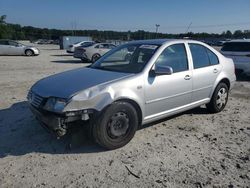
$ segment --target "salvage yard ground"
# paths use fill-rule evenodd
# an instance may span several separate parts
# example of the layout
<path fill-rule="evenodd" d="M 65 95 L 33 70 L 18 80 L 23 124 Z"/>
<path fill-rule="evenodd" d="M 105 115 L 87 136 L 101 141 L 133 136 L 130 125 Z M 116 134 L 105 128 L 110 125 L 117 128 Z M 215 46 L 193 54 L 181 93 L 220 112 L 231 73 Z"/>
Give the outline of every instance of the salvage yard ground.
<path fill-rule="evenodd" d="M 246 79 L 238 82 L 231 93 L 228 105 L 224 111 L 218 114 L 208 114 L 204 106 L 145 126 L 137 132 L 132 141 L 123 148 L 111 151 L 106 151 L 87 139 L 84 130 L 64 139 L 58 140 L 43 130 L 30 112 L 26 103 L 26 96 L 29 89 L 36 81 L 44 77 L 67 70 L 88 65 L 67 54 L 53 45 L 38 46 L 41 50 L 41 55 L 35 57 L 11 56 L 0 56 L 0 187 L 214 187 L 249 187 L 250 181 L 250 81 Z"/>

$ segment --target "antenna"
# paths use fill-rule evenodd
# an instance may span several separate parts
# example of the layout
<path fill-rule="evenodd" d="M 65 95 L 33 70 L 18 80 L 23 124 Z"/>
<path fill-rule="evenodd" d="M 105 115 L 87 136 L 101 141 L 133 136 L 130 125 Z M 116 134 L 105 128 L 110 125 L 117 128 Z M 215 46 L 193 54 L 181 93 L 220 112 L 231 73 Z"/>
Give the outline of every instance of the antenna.
<path fill-rule="evenodd" d="M 188 33 L 188 31 L 190 28 L 192 24 L 192 22 L 189 23 L 191 24 L 189 24 L 187 29 L 185 33 Z"/>
<path fill-rule="evenodd" d="M 158 29 L 160 26 L 160 24 L 156 24 L 155 27 L 156 25 L 156 37 L 154 38 L 157 38 Z"/>

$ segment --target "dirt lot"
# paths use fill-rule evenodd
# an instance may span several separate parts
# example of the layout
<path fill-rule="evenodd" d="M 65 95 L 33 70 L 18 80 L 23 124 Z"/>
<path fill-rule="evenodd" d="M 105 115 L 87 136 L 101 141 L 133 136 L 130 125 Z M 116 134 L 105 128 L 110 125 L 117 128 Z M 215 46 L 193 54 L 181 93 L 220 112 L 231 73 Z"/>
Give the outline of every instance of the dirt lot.
<path fill-rule="evenodd" d="M 58 140 L 44 131 L 33 117 L 26 104 L 26 95 L 29 88 L 39 79 L 55 73 L 87 65 L 59 50 L 57 46 L 40 46 L 41 55 L 34 57 L 0 56 L 0 187 L 214 187 L 250 187 L 250 82 L 245 80 L 238 82 L 231 94 L 227 108 L 220 114 L 208 114 L 206 109 L 202 107 L 146 126 L 139 130 L 132 141 L 126 146 L 120 149 L 112 151 L 106 151 L 96 145 L 86 138 L 84 131 L 78 132 L 72 137 Z M 71 150 L 68 144 L 72 145 Z"/>

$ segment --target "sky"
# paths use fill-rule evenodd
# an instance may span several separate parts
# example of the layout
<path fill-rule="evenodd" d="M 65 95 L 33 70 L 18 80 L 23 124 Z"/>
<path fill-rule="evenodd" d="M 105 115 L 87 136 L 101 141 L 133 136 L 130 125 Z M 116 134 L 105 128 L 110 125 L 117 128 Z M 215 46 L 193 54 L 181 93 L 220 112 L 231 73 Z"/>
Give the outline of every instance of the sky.
<path fill-rule="evenodd" d="M 0 0 L 0 15 L 7 15 L 7 22 L 19 24 L 23 26 L 31 26 L 45 28 L 68 29 L 95 29 L 99 30 L 132 31 L 138 30 L 155 31 L 157 23 L 160 25 L 159 32 L 166 33 L 185 33 L 186 31 L 197 32 L 220 33 L 226 30 L 234 31 L 239 29 L 242 30 L 250 30 L 250 0 Z M 189 24 L 190 28 L 188 29 Z"/>

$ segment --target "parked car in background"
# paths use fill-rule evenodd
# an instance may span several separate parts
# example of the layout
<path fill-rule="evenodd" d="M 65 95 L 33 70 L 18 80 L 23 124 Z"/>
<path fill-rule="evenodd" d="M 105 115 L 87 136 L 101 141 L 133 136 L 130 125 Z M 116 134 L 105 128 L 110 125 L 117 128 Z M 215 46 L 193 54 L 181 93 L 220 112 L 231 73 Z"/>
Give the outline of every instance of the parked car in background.
<path fill-rule="evenodd" d="M 39 44 L 43 45 L 48 44 L 54 44 L 54 40 L 44 39 L 39 39 L 35 41 L 32 42 L 35 44 Z"/>
<path fill-rule="evenodd" d="M 81 59 L 83 61 L 90 61 L 95 62 L 97 60 L 106 53 L 117 46 L 113 45 L 115 44 L 107 43 L 98 43 L 91 45 L 87 47 L 78 47 L 76 48 L 74 53 L 74 57 L 77 58 Z"/>
<path fill-rule="evenodd" d="M 224 43 L 222 49 L 221 48 L 221 53 L 227 57 L 232 58 L 234 62 L 236 71 L 238 74 L 242 74 L 248 76 L 250 76 L 250 39 L 244 39 L 240 40 L 233 40 L 229 42 Z"/>
<path fill-rule="evenodd" d="M 80 46 L 84 48 L 85 47 L 91 46 L 92 45 L 96 43 L 93 41 L 82 41 L 80 42 L 79 42 L 69 45 L 68 49 L 66 51 L 69 53 L 74 53 L 75 49 L 76 48 Z"/>
<path fill-rule="evenodd" d="M 223 110 L 227 104 L 229 92 L 233 87 L 235 82 L 235 78 L 234 65 L 232 59 L 226 58 L 213 48 L 201 42 L 190 40 L 166 40 L 154 40 L 134 41 L 120 46 L 110 51 L 90 66 L 68 71 L 44 78 L 33 85 L 27 96 L 31 110 L 42 124 L 55 132 L 59 137 L 65 135 L 70 126 L 74 126 L 74 122 L 82 123 L 82 125 L 89 125 L 89 132 L 97 143 L 108 149 L 113 149 L 121 147 L 128 143 L 133 137 L 136 131 L 140 126 L 205 104 L 209 112 L 217 113 Z M 103 44 L 97 44 L 91 47 L 91 52 L 98 45 L 105 45 Z M 90 124 L 83 124 L 87 122 Z"/>
<path fill-rule="evenodd" d="M 23 55 L 30 56 L 39 55 L 40 52 L 39 52 L 38 48 L 30 46 L 27 46 L 15 41 L 3 39 L 4 40 L 0 40 L 0 55 Z"/>

